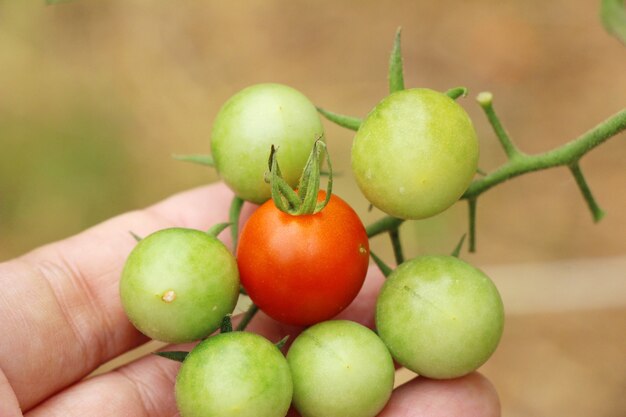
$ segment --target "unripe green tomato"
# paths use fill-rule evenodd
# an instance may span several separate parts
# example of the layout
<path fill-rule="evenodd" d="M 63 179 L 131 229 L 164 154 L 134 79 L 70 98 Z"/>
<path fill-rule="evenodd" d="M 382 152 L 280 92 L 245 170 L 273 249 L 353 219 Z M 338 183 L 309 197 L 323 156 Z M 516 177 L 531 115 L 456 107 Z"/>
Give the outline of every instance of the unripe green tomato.
<path fill-rule="evenodd" d="M 334 320 L 320 323 L 305 330 L 293 343 L 287 355 L 287 359 L 292 373 L 294 388 L 293 401 L 296 408 L 303 417 L 373 417 L 386 405 L 393 389 L 395 369 L 392 358 L 384 344 L 373 331 L 355 322 L 343 320 Z"/>
<path fill-rule="evenodd" d="M 315 106 L 302 93 L 286 85 L 268 83 L 250 86 L 238 92 L 223 105 L 214 122 L 211 135 L 211 149 L 217 171 L 223 180 L 240 198 L 259 204 L 270 198 L 270 186 L 263 180 L 267 170 L 271 144 L 280 148 L 277 157 L 283 178 L 293 187 L 296 186 L 316 139 L 323 135 L 323 127 Z"/>
<path fill-rule="evenodd" d="M 379 335 L 399 363 L 422 376 L 438 379 L 454 378 L 470 373 L 482 365 L 496 349 L 503 331 L 504 315 L 502 300 L 494 284 L 484 273 L 463 261 L 451 256 L 422 256 L 401 264 L 387 279 L 379 294 L 376 307 L 376 324 Z"/>
<path fill-rule="evenodd" d="M 376 207 L 393 216 L 405 219 L 421 219 L 440 213 L 456 202 L 466 190 L 475 174 L 478 160 L 478 141 L 470 118 L 461 106 L 444 94 L 428 89 L 410 89 L 393 93 L 381 101 L 368 115 L 361 125 L 354 139 L 352 150 L 352 169 L 359 187 L 367 199 Z"/>
<path fill-rule="evenodd" d="M 266 339 L 256 334 L 236 331 L 210 337 L 196 346 L 185 359 L 176 379 L 175 391 L 177 406 L 182 417 L 283 417 L 287 414 L 292 398 L 292 381 L 287 361 L 278 348 Z"/>
<path fill-rule="evenodd" d="M 136 328 L 146 335 L 154 339 L 172 343 L 188 342 L 206 337 L 220 326 L 222 318 L 233 311 L 239 295 L 239 279 L 237 266 L 234 257 L 221 241 L 205 232 L 182 228 L 170 228 L 155 232 L 140 241 L 130 254 L 123 269 L 120 285 L 120 293 L 123 307 L 127 315 Z"/>

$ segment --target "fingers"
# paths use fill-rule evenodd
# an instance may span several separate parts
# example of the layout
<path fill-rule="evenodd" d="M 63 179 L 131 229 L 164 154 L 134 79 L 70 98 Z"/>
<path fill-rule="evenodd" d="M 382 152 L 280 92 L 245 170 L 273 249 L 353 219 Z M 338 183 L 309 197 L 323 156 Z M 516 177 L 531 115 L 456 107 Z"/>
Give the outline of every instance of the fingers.
<path fill-rule="evenodd" d="M 180 364 L 160 357 L 149 356 L 115 371 L 82 382 L 66 390 L 27 413 L 25 417 L 81 417 L 86 415 L 113 416 L 125 415 L 141 417 L 168 417 L 177 416 L 174 394 L 174 383 Z M 490 382 L 480 374 L 474 373 L 467 376 L 452 380 L 431 380 L 424 378 L 417 378 L 396 389 L 384 410 L 378 416 L 380 417 L 500 417 L 500 406 L 498 396 Z M 176 346 L 171 350 L 189 350 L 190 346 Z M 295 410 L 291 410 L 289 416 L 298 416 Z"/>
<path fill-rule="evenodd" d="M 90 416 L 115 417 L 122 416 L 145 417 L 167 417 L 178 416 L 174 396 L 174 384 L 176 374 L 181 364 L 177 362 L 151 355 L 117 370 L 87 380 L 69 388 L 41 404 L 24 415 L 28 417 L 77 417 Z M 188 350 L 191 348 L 177 346 L 176 350 Z"/>
<path fill-rule="evenodd" d="M 500 417 L 500 404 L 498 396 L 491 383 L 485 377 L 475 372 L 464 377 L 450 380 L 433 380 L 421 377 L 414 379 L 396 389 L 392 395 L 391 400 L 378 417 Z"/>
<path fill-rule="evenodd" d="M 5 417 L 23 417 L 16 397 L 14 392 L 1 368 L 0 370 L 0 416 Z"/>
<path fill-rule="evenodd" d="M 128 213 L 112 219 L 71 238 L 38 249 L 16 260 L 0 265 L 0 315 L 4 318 L 0 322 L 0 332 L 3 336 L 0 346 L 0 364 L 23 409 L 27 410 L 50 395 L 86 375 L 102 363 L 138 345 L 146 340 L 130 323 L 123 312 L 118 292 L 118 285 L 122 267 L 135 242 L 128 230 L 143 236 L 162 228 L 177 226 L 205 229 L 216 223 L 227 221 L 232 194 L 225 186 L 218 184 L 181 193 L 145 210 Z"/>

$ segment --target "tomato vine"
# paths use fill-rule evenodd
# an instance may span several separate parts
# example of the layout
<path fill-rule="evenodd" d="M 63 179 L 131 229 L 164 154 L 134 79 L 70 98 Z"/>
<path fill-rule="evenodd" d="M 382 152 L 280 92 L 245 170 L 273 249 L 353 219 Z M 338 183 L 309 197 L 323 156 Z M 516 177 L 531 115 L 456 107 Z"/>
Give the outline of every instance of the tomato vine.
<path fill-rule="evenodd" d="M 476 249 L 476 229 L 475 224 L 477 199 L 484 192 L 508 180 L 527 173 L 556 167 L 565 166 L 570 170 L 596 222 L 604 216 L 604 212 L 596 201 L 585 179 L 579 164 L 580 159 L 597 146 L 626 129 L 626 108 L 615 114 L 573 140 L 551 150 L 538 154 L 530 155 L 523 152 L 515 145 L 504 128 L 493 107 L 493 95 L 487 91 L 477 95 L 477 100 L 484 112 L 508 158 L 506 162 L 495 170 L 473 181 L 461 198 L 468 201 L 468 224 L 469 250 L 473 253 Z M 402 62 L 400 46 L 400 29 L 396 34 L 389 65 L 389 78 L 390 94 L 404 87 Z M 390 216 L 386 216 L 366 227 L 369 238 L 385 232 L 390 233 L 394 248 L 400 247 L 397 230 L 405 220 Z M 340 114 L 318 107 L 320 114 L 338 125 L 351 130 L 358 130 L 362 122 L 360 118 Z M 455 99 L 464 95 L 467 91 L 461 87 L 448 90 L 445 94 Z M 402 260 L 397 249 L 394 249 L 397 264 Z"/>

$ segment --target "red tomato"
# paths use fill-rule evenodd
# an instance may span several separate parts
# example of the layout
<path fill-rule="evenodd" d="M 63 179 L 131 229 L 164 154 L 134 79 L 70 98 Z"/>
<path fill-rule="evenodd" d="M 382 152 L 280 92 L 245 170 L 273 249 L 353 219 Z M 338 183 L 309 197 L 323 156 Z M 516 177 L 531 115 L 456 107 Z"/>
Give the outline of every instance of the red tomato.
<path fill-rule="evenodd" d="M 263 311 L 273 318 L 284 323 L 298 325 L 308 325 L 329 319 L 347 307 L 359 292 L 367 272 L 369 260 L 369 248 L 367 235 L 364 227 L 355 211 L 339 197 L 332 195 L 326 207 L 318 213 L 310 215 L 293 216 L 278 210 L 271 199 L 254 212 L 242 230 L 237 251 L 237 259 L 242 284 L 253 302 Z M 325 192 L 319 191 L 318 202 L 325 197 Z"/>

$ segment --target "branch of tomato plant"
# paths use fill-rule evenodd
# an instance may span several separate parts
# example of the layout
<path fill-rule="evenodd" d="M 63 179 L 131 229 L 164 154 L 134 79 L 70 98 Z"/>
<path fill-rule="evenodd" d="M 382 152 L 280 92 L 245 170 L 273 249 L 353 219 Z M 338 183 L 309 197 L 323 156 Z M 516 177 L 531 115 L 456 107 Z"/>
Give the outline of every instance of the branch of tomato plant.
<path fill-rule="evenodd" d="M 567 166 L 572 173 L 595 222 L 599 221 L 604 216 L 604 212 L 599 206 L 594 198 L 579 166 L 579 161 L 584 155 L 610 138 L 626 129 L 626 109 L 619 112 L 573 140 L 552 150 L 537 155 L 527 155 L 517 149 L 504 130 L 492 106 L 492 97 L 490 93 L 481 93 L 477 98 L 509 158 L 507 162 L 491 173 L 478 180 L 473 181 L 462 197 L 468 200 L 470 210 L 470 251 L 475 251 L 475 228 L 476 200 L 481 194 L 494 186 L 510 179 L 526 173 L 561 166 Z"/>
<path fill-rule="evenodd" d="M 462 247 L 466 238 L 466 234 L 463 234 L 454 250 L 452 251 L 451 256 L 459 258 Z"/>
<path fill-rule="evenodd" d="M 219 223 L 214 225 L 207 230 L 206 233 L 214 237 L 216 237 L 224 230 L 232 224 L 228 222 L 223 222 L 225 223 Z"/>
<path fill-rule="evenodd" d="M 370 255 L 382 273 L 385 278 L 389 276 L 393 271 L 393 269 L 386 264 L 381 258 L 372 251 L 370 249 Z"/>
<path fill-rule="evenodd" d="M 493 95 L 489 92 L 481 92 L 477 97 L 478 102 L 484 111 L 486 116 L 502 146 L 508 158 L 511 159 L 523 155 L 513 143 L 496 114 L 493 108 Z"/>
<path fill-rule="evenodd" d="M 469 216 L 469 250 L 474 253 L 476 246 L 476 213 L 478 196 L 494 186 L 517 176 L 530 172 L 566 165 L 571 171 L 592 214 L 594 221 L 599 221 L 605 214 L 595 200 L 580 168 L 579 161 L 585 154 L 611 137 L 626 129 L 626 109 L 614 115 L 579 137 L 553 150 L 535 155 L 528 155 L 519 150 L 509 136 L 496 114 L 492 104 L 493 96 L 488 91 L 478 94 L 477 99 L 483 110 L 508 158 L 507 162 L 490 174 L 477 170 L 483 177 L 473 181 L 461 198 L 468 200 Z M 397 262 L 403 258 L 397 231 L 404 220 L 387 216 L 366 227 L 368 238 L 386 232 L 390 234 Z M 401 51 L 401 31 L 399 27 L 394 40 L 389 67 L 389 88 L 391 93 L 404 89 L 404 84 Z M 343 115 L 319 108 L 319 112 L 329 120 L 341 126 L 356 131 L 363 121 L 359 118 Z M 623 0 L 604 0 L 603 11 L 616 9 L 619 1 L 620 14 L 624 9 Z M 445 94 L 454 99 L 467 95 L 467 89 L 460 87 L 448 90 Z M 617 29 L 623 28 L 626 24 L 612 18 L 609 25 L 614 34 Z M 607 17 L 603 21 L 607 26 Z"/>
<path fill-rule="evenodd" d="M 237 196 L 234 196 L 231 203 L 229 210 L 229 220 L 231 227 L 231 231 L 232 249 L 233 253 L 236 253 L 238 241 L 239 228 L 239 224 L 241 212 L 244 202 L 244 200 Z"/>
<path fill-rule="evenodd" d="M 389 275 L 393 272 L 393 268 L 386 264 L 380 257 L 370 250 L 370 255 L 375 263 L 378 267 L 382 273 L 385 278 L 389 277 Z M 451 256 L 459 258 L 462 247 L 466 237 L 466 234 L 463 234 L 459 241 L 452 252 L 451 251 Z M 400 266 L 400 263 L 396 264 Z"/>
<path fill-rule="evenodd" d="M 547 152 L 533 155 L 529 155 L 518 151 L 501 166 L 494 171 L 479 179 L 473 181 L 461 198 L 467 200 L 469 204 L 470 220 L 469 235 L 470 251 L 475 252 L 475 226 L 476 200 L 481 194 L 495 186 L 508 180 L 527 173 L 566 165 L 572 172 L 591 211 L 595 221 L 599 221 L 604 214 L 593 197 L 579 167 L 579 161 L 586 154 L 610 138 L 626 130 L 626 109 L 624 109 L 573 140 Z M 390 216 L 386 216 L 367 227 L 368 236 L 372 237 L 397 228 L 404 220 Z"/>
<path fill-rule="evenodd" d="M 397 266 L 404 262 L 404 256 L 402 246 L 400 241 L 399 232 L 399 227 L 397 228 L 393 228 L 388 231 L 392 245 L 393 250 L 395 259 Z"/>

